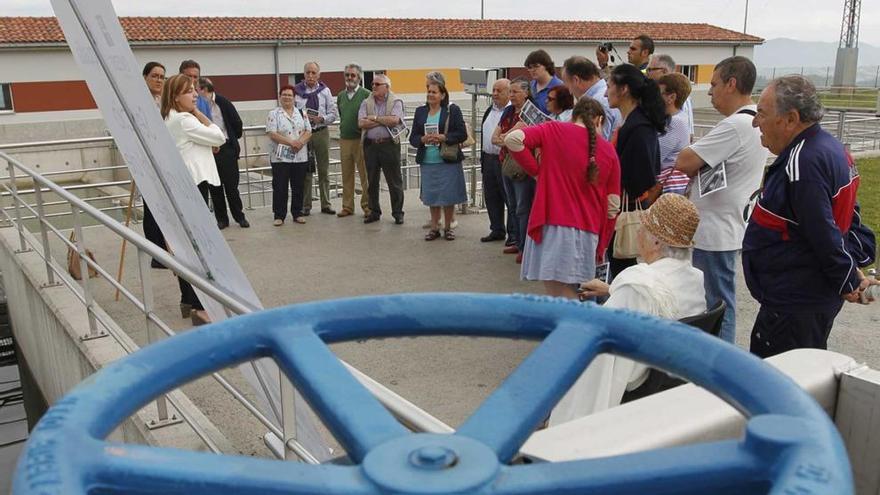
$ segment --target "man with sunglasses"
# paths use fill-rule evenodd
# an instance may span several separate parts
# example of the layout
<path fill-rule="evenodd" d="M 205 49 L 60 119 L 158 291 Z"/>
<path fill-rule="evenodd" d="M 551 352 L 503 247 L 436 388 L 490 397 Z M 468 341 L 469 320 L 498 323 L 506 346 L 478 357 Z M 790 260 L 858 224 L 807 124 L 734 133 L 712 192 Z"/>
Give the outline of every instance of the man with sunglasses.
<path fill-rule="evenodd" d="M 370 216 L 368 193 L 369 182 L 365 167 L 361 143 L 361 130 L 358 126 L 358 113 L 361 103 L 371 94 L 369 90 L 361 86 L 362 72 L 361 66 L 355 63 L 350 63 L 344 67 L 345 88 L 337 94 L 336 101 L 340 119 L 339 132 L 340 157 L 343 188 L 342 208 L 336 216 L 343 217 L 352 215 L 355 210 L 354 202 L 355 190 L 355 168 L 360 179 L 362 191 L 360 204 L 366 219 Z"/>
<path fill-rule="evenodd" d="M 379 201 L 379 184 L 380 172 L 384 175 L 388 186 L 394 223 L 399 225 L 404 223 L 403 201 L 404 195 L 400 164 L 400 145 L 399 134 L 393 136 L 390 129 L 397 129 L 404 121 L 404 105 L 402 100 L 391 92 L 391 80 L 386 74 L 375 74 L 372 84 L 372 94 L 363 101 L 358 112 L 358 125 L 363 132 L 362 137 L 364 155 L 369 183 L 369 202 L 370 214 L 364 219 L 364 223 L 372 223 L 378 221 L 382 213 Z"/>

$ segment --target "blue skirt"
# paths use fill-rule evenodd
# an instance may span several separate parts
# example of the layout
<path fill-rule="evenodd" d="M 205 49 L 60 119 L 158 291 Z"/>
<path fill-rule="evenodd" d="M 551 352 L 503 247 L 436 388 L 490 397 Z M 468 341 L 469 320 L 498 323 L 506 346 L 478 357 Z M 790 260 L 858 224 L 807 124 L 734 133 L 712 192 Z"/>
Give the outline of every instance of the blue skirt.
<path fill-rule="evenodd" d="M 551 225 L 544 225 L 542 231 L 542 242 L 537 245 L 531 237 L 527 237 L 521 268 L 521 280 L 554 281 L 569 284 L 573 284 L 591 280 L 595 277 L 595 260 L 598 238 L 596 234 L 574 228 Z"/>
<path fill-rule="evenodd" d="M 451 206 L 468 202 L 463 168 L 461 162 L 451 163 L 421 164 L 420 168 L 421 174 L 420 198 L 424 205 L 431 207 Z"/>

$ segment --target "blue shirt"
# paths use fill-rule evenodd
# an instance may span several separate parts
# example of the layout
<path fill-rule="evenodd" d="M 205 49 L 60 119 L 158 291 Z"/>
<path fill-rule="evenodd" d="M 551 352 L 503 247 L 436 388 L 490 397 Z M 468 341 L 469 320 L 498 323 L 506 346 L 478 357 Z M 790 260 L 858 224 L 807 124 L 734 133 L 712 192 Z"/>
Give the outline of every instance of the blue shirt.
<path fill-rule="evenodd" d="M 200 95 L 199 94 L 197 101 L 197 107 L 209 120 L 213 120 L 211 108 L 211 103 Z"/>
<path fill-rule="evenodd" d="M 620 126 L 622 118 L 619 110 L 610 108 L 606 94 L 607 90 L 607 82 L 603 79 L 599 79 L 599 81 L 587 90 L 584 96 L 589 97 L 599 102 L 604 110 L 605 116 L 603 125 L 602 134 L 605 139 L 610 141 L 613 131 Z"/>
<path fill-rule="evenodd" d="M 540 91 L 537 90 L 537 81 L 531 81 L 530 86 L 534 104 L 544 113 L 548 115 L 550 114 L 546 105 L 549 90 L 564 83 L 557 76 L 553 76 L 545 88 Z"/>
<path fill-rule="evenodd" d="M 440 149 L 439 145 L 426 145 L 424 158 L 422 164 L 439 164 L 444 162 L 440 153 Z M 426 125 L 430 125 L 439 126 L 440 114 L 442 113 L 439 111 L 433 116 L 429 114 L 426 120 Z M 438 132 L 443 134 L 443 131 L 438 128 Z"/>

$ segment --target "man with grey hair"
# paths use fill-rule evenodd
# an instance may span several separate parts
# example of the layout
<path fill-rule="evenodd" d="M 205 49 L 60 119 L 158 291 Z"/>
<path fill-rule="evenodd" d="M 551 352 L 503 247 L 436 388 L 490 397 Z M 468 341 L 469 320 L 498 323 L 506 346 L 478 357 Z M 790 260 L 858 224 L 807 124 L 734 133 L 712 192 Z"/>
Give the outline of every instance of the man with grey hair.
<path fill-rule="evenodd" d="M 670 74 L 676 72 L 676 64 L 673 58 L 667 54 L 656 54 L 651 57 L 646 70 L 647 77 L 657 81 L 666 74 Z M 694 133 L 694 124 L 692 100 L 689 95 L 680 109 L 686 117 L 688 123 L 690 136 L 692 142 Z"/>
<path fill-rule="evenodd" d="M 295 104 L 309 119 L 312 129 L 312 135 L 308 145 L 315 155 L 321 208 L 321 212 L 327 214 L 335 214 L 329 199 L 329 131 L 327 126 L 336 121 L 338 114 L 335 101 L 330 90 L 320 79 L 320 65 L 312 60 L 304 65 L 304 79 L 294 86 L 295 94 Z M 304 185 L 304 196 L 303 215 L 309 216 L 312 205 L 312 172 L 306 174 Z"/>
<path fill-rule="evenodd" d="M 861 227 L 856 200 L 860 177 L 842 143 L 820 127 L 824 111 L 813 83 L 800 75 L 790 75 L 773 80 L 762 92 L 754 125 L 762 130 L 761 142 L 778 157 L 767 170 L 761 194 L 750 218 L 743 243 L 743 269 L 749 290 L 761 306 L 752 331 L 750 351 L 763 358 L 798 348 L 825 348 L 834 320 L 844 301 L 860 302 L 862 292 L 871 284 L 858 268 L 873 263 L 875 248 L 864 249 L 865 242 L 873 243 L 873 233 Z"/>
<path fill-rule="evenodd" d="M 365 218 L 370 216 L 368 193 L 369 182 L 364 162 L 361 141 L 361 130 L 358 126 L 358 113 L 361 103 L 370 95 L 370 91 L 361 86 L 362 76 L 362 69 L 358 64 L 350 63 L 344 67 L 345 88 L 336 96 L 336 104 L 338 109 L 340 122 L 339 127 L 339 141 L 343 194 L 342 207 L 337 217 L 345 217 L 354 214 L 355 177 L 355 169 L 357 169 L 362 191 L 360 204 Z"/>
<path fill-rule="evenodd" d="M 699 226 L 694 237 L 693 265 L 705 273 L 704 282 L 708 308 L 714 307 L 723 300 L 727 307 L 722 323 L 721 338 L 734 344 L 736 328 L 735 260 L 742 243 L 745 227 L 742 211 L 752 193 L 759 187 L 768 152 L 760 146 L 760 133 L 751 126 L 756 109 L 750 95 L 756 80 L 756 68 L 748 58 L 735 56 L 723 60 L 715 66 L 710 85 L 709 95 L 713 106 L 725 117 L 708 134 L 680 152 L 675 165 L 676 169 L 692 177 L 690 196 L 700 214 Z M 717 180 L 721 187 L 706 187 Z"/>
<path fill-rule="evenodd" d="M 369 183 L 369 201 L 370 215 L 364 219 L 364 224 L 379 221 L 382 213 L 379 201 L 380 183 L 380 172 L 384 175 L 388 187 L 391 201 L 392 215 L 397 225 L 403 224 L 404 220 L 403 204 L 404 196 L 400 164 L 400 142 L 398 133 L 392 134 L 404 121 L 404 102 L 390 91 L 391 80 L 386 74 L 375 74 L 372 84 L 372 94 L 363 101 L 358 112 L 358 125 L 362 132 L 364 154 Z"/>

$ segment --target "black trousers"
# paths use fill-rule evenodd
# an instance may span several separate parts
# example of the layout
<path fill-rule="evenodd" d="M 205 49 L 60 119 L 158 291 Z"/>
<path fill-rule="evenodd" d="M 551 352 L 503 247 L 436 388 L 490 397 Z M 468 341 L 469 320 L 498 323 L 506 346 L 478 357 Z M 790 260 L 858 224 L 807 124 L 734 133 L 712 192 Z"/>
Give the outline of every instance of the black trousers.
<path fill-rule="evenodd" d="M 291 214 L 294 219 L 303 215 L 304 185 L 306 174 L 310 172 L 308 162 L 288 163 L 273 163 L 271 164 L 272 172 L 272 184 L 273 190 L 272 203 L 274 219 L 284 220 L 287 212 L 288 190 L 289 188 L 291 198 L 290 209 Z"/>
<path fill-rule="evenodd" d="M 842 299 L 834 308 L 823 311 L 804 313 L 792 313 L 761 307 L 753 327 L 750 344 L 750 352 L 762 358 L 768 357 L 798 348 L 806 348 L 827 349 L 827 340 L 833 325 L 834 320 L 843 305 Z"/>
<path fill-rule="evenodd" d="M 213 204 L 215 218 L 220 223 L 229 224 L 229 217 L 227 213 L 227 204 L 234 220 L 238 222 L 245 218 L 242 202 L 238 188 L 240 180 L 237 152 L 230 146 L 225 144 L 214 156 L 215 161 L 222 186 L 210 186 L 210 193 Z"/>
<path fill-rule="evenodd" d="M 181 277 L 178 276 L 179 289 L 181 293 L 181 297 L 180 300 L 182 304 L 187 304 L 191 305 L 193 309 L 200 310 L 204 310 L 203 306 L 199 300 L 191 284 Z M 208 181 L 204 181 L 197 186 L 206 204 L 208 203 L 209 187 Z"/>
<path fill-rule="evenodd" d="M 504 186 L 500 160 L 498 155 L 481 153 L 481 169 L 484 199 L 490 222 L 490 232 L 500 234 L 514 234 L 516 228 L 513 224 L 516 220 L 515 215 L 511 214 L 513 209 L 507 205 L 507 197 Z M 507 221 L 505 225 L 505 206 L 508 206 Z"/>
<path fill-rule="evenodd" d="M 165 241 L 164 236 L 154 218 L 145 201 L 144 200 L 143 205 L 144 216 L 143 217 L 143 228 L 145 237 L 151 242 L 163 249 L 167 250 L 167 246 Z"/>
<path fill-rule="evenodd" d="M 364 146 L 364 154 L 369 186 L 369 205 L 373 216 L 381 216 L 382 212 L 379 201 L 380 183 L 380 172 L 384 175 L 389 191 L 393 216 L 396 218 L 404 216 L 403 208 L 404 196 L 400 160 L 400 146 L 391 140 L 380 143 L 372 143 L 366 138 Z"/>

